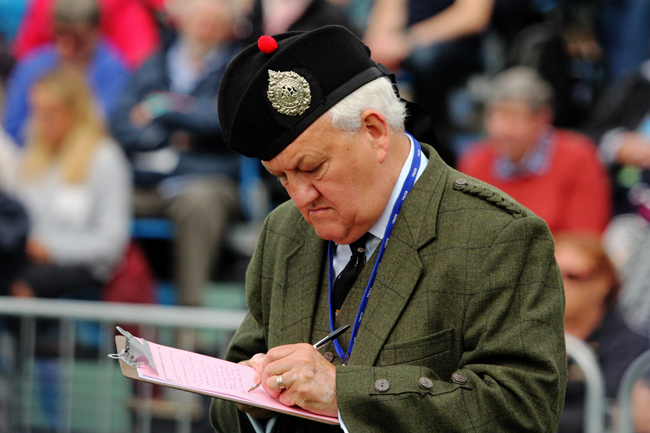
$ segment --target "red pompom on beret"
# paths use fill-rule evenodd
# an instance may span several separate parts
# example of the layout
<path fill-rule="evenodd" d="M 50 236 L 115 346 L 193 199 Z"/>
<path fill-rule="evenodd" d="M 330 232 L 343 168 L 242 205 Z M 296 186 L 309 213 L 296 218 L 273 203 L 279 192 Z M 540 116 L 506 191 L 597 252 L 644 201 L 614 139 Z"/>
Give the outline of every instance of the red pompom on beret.
<path fill-rule="evenodd" d="M 261 36 L 258 41 L 258 46 L 260 51 L 266 54 L 271 54 L 276 50 L 278 46 L 276 41 L 273 37 L 269 36 Z"/>

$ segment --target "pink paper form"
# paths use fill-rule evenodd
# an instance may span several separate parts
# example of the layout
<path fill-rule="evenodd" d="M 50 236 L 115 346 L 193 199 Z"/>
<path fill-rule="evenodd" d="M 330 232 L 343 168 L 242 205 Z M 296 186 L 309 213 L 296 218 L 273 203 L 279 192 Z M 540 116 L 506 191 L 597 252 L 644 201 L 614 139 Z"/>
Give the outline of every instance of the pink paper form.
<path fill-rule="evenodd" d="M 268 409 L 275 411 L 322 421 L 331 424 L 340 424 L 337 418 L 315 414 L 296 406 L 291 407 L 283 405 L 280 401 L 272 398 L 261 386 L 249 393 L 248 389 L 254 384 L 253 379 L 255 372 L 253 368 L 212 357 L 156 344 L 148 342 L 156 368 L 156 370 L 146 364 L 141 365 L 137 368 L 138 374 L 141 378 L 166 385 L 170 384 L 185 390 L 227 399 Z"/>

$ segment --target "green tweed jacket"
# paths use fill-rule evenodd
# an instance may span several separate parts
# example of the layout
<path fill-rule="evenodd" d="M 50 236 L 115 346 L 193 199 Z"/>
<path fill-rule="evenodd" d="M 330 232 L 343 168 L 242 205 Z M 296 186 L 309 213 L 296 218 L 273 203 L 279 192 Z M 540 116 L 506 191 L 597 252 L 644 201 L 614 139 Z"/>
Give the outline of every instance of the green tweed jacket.
<path fill-rule="evenodd" d="M 563 407 L 566 376 L 566 360 L 563 329 L 564 296 L 561 278 L 554 257 L 554 243 L 545 223 L 500 191 L 447 167 L 430 146 L 422 146 L 430 161 L 405 202 L 385 252 L 348 366 L 341 366 L 337 357 L 337 395 L 340 414 L 350 433 L 375 432 L 554 432 Z M 320 239 L 290 201 L 268 215 L 247 275 L 246 288 L 249 313 L 232 340 L 226 359 L 237 362 L 279 345 L 303 342 L 313 343 L 329 333 L 327 290 L 327 243 Z M 250 431 L 250 424 L 233 403 L 214 399 L 210 418 L 217 431 L 226 433 Z M 343 304 L 336 326 L 352 323 L 376 258 L 376 250 Z M 279 417 L 275 432 L 340 432 L 340 428 L 283 415 Z M 347 348 L 350 331 L 339 340 Z M 320 350 L 336 353 L 331 344 Z"/>

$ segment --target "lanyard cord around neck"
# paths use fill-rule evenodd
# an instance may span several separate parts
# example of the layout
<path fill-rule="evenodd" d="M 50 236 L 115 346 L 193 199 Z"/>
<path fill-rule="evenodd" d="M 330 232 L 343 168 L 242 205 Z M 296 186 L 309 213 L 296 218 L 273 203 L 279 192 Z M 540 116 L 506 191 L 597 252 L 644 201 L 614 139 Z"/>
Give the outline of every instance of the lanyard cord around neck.
<path fill-rule="evenodd" d="M 421 159 L 421 147 L 418 141 L 413 138 L 414 148 L 414 154 L 409 173 L 403 185 L 399 196 L 393 207 L 380 247 L 376 261 L 359 307 L 352 331 L 348 351 L 344 352 L 337 338 L 333 342 L 337 353 L 342 360 L 344 366 L 347 364 L 355 343 L 357 334 L 359 330 L 372 289 L 375 280 L 379 265 L 383 257 L 389 238 L 397 219 L 397 217 L 408 194 L 414 185 L 420 165 Z M 334 276 L 333 261 L 335 246 L 334 242 L 330 241 L 328 247 L 329 271 L 329 310 L 330 327 L 333 332 L 334 328 L 334 321 L 335 317 L 333 305 L 333 296 Z"/>

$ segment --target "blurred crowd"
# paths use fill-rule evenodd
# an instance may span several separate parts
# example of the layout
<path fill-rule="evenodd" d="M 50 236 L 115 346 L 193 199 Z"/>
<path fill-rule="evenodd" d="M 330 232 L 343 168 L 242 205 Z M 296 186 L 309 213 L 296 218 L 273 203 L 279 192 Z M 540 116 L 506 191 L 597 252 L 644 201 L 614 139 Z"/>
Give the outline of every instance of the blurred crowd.
<path fill-rule="evenodd" d="M 56 298 L 90 291 L 96 299 L 153 303 L 152 273 L 131 231 L 134 218 L 163 218 L 173 222 L 173 270 L 180 305 L 202 306 L 205 285 L 223 258 L 225 238 L 233 223 L 251 217 L 241 191 L 245 161 L 227 148 L 221 135 L 216 98 L 224 70 L 239 50 L 264 35 L 337 24 L 351 28 L 370 48 L 374 59 L 392 69 L 403 96 L 420 104 L 431 116 L 413 128 L 416 138 L 435 144 L 445 160 L 460 171 L 498 187 L 545 220 L 556 239 L 556 255 L 566 288 L 566 331 L 590 343 L 604 372 L 607 397 L 614 400 L 623 372 L 637 356 L 649 348 L 650 319 L 650 2 L 641 0 L 10 0 L 0 2 L 0 295 Z M 559 432 L 581 432 L 584 377 L 570 364 L 565 412 Z M 270 202 L 277 204 L 287 197 L 261 170 L 258 175 Z M 639 418 L 638 431 L 650 431 L 650 421 Z M 649 400 L 650 387 L 641 387 L 636 394 Z"/>

